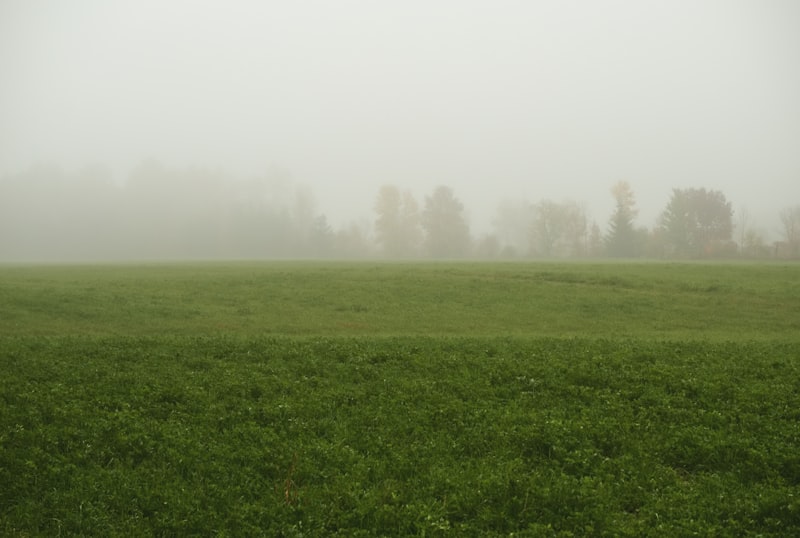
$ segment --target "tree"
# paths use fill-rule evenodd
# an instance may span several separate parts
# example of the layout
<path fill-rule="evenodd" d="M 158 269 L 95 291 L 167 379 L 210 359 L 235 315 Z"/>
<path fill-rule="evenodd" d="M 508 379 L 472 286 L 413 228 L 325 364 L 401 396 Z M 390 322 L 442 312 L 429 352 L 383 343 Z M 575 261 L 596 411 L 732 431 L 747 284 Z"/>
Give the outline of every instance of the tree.
<path fill-rule="evenodd" d="M 421 218 L 418 203 L 410 191 L 407 190 L 402 193 L 401 220 L 400 220 L 403 233 L 403 255 L 414 256 L 418 254 L 422 240 L 422 235 Z"/>
<path fill-rule="evenodd" d="M 291 216 L 293 228 L 293 239 L 295 243 L 296 249 L 301 255 L 306 256 L 310 255 L 313 248 L 311 242 L 316 216 L 316 201 L 310 188 L 303 185 L 297 185 L 294 195 L 294 201 L 291 211 Z"/>
<path fill-rule="evenodd" d="M 469 226 L 463 214 L 463 206 L 448 186 L 438 186 L 431 196 L 426 197 L 424 209 L 422 213 L 422 225 L 426 233 L 425 242 L 426 250 L 431 256 L 441 258 L 453 258 L 466 256 L 469 250 L 470 242 Z"/>
<path fill-rule="evenodd" d="M 375 222 L 376 238 L 386 255 L 392 257 L 408 257 L 417 254 L 421 238 L 420 217 L 417 203 L 412 194 L 408 191 L 401 193 L 398 188 L 392 185 L 384 185 L 379 191 L 374 208 L 377 214 L 377 218 Z"/>
<path fill-rule="evenodd" d="M 692 257 L 706 257 L 727 249 L 732 237 L 732 214 L 731 203 L 727 201 L 723 193 L 719 191 L 692 188 L 690 189 L 673 189 L 673 194 L 661 218 L 661 227 L 665 233 L 665 238 L 675 254 Z"/>
<path fill-rule="evenodd" d="M 530 203 L 525 200 L 504 200 L 498 206 L 492 224 L 502 248 L 507 254 L 514 253 L 522 253 L 529 248 L 532 225 L 532 213 Z"/>
<path fill-rule="evenodd" d="M 392 255 L 399 249 L 400 239 L 400 194 L 398 189 L 392 185 L 385 185 L 380 188 L 377 196 L 374 208 L 377 215 L 375 223 L 376 239 L 383 249 L 385 254 Z"/>
<path fill-rule="evenodd" d="M 782 226 L 783 224 L 783 233 L 787 248 L 787 252 L 782 254 L 790 257 L 796 257 L 800 256 L 800 206 L 794 206 L 783 210 L 780 215 Z"/>
<path fill-rule="evenodd" d="M 737 242 L 740 256 L 751 258 L 766 257 L 768 254 L 768 250 L 764 236 L 762 232 L 756 228 L 749 212 L 746 207 L 742 206 L 736 213 L 736 221 L 735 225 Z"/>
<path fill-rule="evenodd" d="M 737 213 L 736 224 L 736 228 L 739 251 L 740 255 L 744 255 L 745 249 L 745 242 L 750 230 L 750 214 L 745 206 L 741 206 Z"/>
<path fill-rule="evenodd" d="M 335 250 L 338 256 L 346 258 L 361 258 L 370 254 L 372 243 L 369 237 L 370 224 L 368 220 L 360 222 L 352 222 L 337 231 L 335 237 Z"/>
<path fill-rule="evenodd" d="M 476 257 L 484 259 L 494 259 L 500 257 L 502 250 L 500 241 L 495 234 L 486 234 L 477 242 L 475 250 Z"/>
<path fill-rule="evenodd" d="M 326 216 L 323 214 L 314 218 L 311 228 L 309 238 L 310 254 L 315 257 L 330 257 L 333 253 L 335 235 L 327 220 Z"/>
<path fill-rule="evenodd" d="M 744 256 L 752 258 L 758 258 L 767 257 L 769 254 L 769 249 L 765 238 L 762 232 L 753 228 L 749 228 L 745 234 L 742 242 L 741 253 Z"/>
<path fill-rule="evenodd" d="M 633 221 L 639 211 L 635 208 L 635 198 L 630 185 L 627 181 L 620 181 L 613 186 L 611 191 L 616 203 L 614 211 L 610 219 L 608 233 L 606 237 L 606 249 L 608 254 L 613 257 L 632 257 L 639 254 L 640 248 L 638 239 L 640 235 L 634 227 Z"/>
<path fill-rule="evenodd" d="M 598 257 L 602 255 L 603 247 L 602 233 L 599 225 L 595 222 L 593 222 L 589 232 L 587 248 L 587 255 L 591 257 Z"/>
<path fill-rule="evenodd" d="M 533 215 L 530 236 L 531 253 L 549 257 L 578 256 L 585 254 L 587 239 L 587 219 L 584 211 L 577 203 L 569 201 L 558 203 L 547 200 L 543 200 L 532 207 Z"/>

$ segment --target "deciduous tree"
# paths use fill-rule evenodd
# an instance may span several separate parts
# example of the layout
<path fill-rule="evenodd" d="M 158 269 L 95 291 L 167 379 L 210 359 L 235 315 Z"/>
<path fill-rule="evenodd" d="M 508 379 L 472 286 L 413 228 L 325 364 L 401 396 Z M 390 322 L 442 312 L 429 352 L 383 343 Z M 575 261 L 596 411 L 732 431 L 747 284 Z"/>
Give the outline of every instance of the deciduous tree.
<path fill-rule="evenodd" d="M 532 211 L 532 224 L 530 234 L 530 249 L 533 254 L 549 257 L 580 256 L 586 253 L 587 233 L 587 220 L 585 212 L 577 203 L 570 201 L 559 203 L 548 200 L 543 200 L 533 206 Z"/>
<path fill-rule="evenodd" d="M 701 257 L 710 256 L 721 249 L 726 249 L 732 238 L 732 208 L 722 192 L 710 190 L 690 188 L 691 189 L 674 189 L 672 196 L 661 218 L 661 226 L 665 233 L 666 239 L 675 254 L 692 257 Z"/>
<path fill-rule="evenodd" d="M 408 257 L 417 254 L 421 240 L 421 224 L 418 206 L 412 194 L 407 191 L 402 193 L 395 185 L 384 185 L 379 191 L 374 208 L 377 215 L 375 223 L 376 238 L 385 255 L 392 257 Z"/>
<path fill-rule="evenodd" d="M 422 225 L 426 233 L 425 240 L 426 249 L 429 255 L 439 258 L 453 258 L 464 257 L 469 253 L 470 239 L 469 227 L 463 213 L 463 205 L 455 196 L 451 188 L 444 186 L 438 186 L 431 195 L 426 197 L 425 205 L 422 215 Z"/>
<path fill-rule="evenodd" d="M 531 204 L 526 200 L 521 199 L 517 200 L 504 200 L 499 205 L 492 223 L 497 236 L 503 248 L 507 254 L 512 253 L 518 254 L 523 253 L 530 248 L 530 238 L 532 226 L 532 217 Z"/>

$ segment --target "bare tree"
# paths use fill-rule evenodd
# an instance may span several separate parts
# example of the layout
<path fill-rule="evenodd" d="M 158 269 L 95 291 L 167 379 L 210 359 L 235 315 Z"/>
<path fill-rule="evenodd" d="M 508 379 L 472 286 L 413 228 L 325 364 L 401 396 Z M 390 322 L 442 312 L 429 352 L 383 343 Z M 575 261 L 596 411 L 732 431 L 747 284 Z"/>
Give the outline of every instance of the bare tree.
<path fill-rule="evenodd" d="M 752 258 L 764 257 L 769 255 L 764 234 L 755 227 L 755 223 L 746 207 L 741 206 L 736 215 L 736 222 L 735 227 L 740 256 Z"/>
<path fill-rule="evenodd" d="M 783 255 L 795 258 L 800 256 L 800 206 L 795 206 L 784 209 L 781 213 L 780 216 L 783 227 L 783 232 L 787 250 Z"/>
<path fill-rule="evenodd" d="M 740 255 L 743 255 L 745 251 L 745 241 L 750 228 L 750 216 L 749 212 L 745 206 L 741 206 L 736 215 L 736 228 Z"/>

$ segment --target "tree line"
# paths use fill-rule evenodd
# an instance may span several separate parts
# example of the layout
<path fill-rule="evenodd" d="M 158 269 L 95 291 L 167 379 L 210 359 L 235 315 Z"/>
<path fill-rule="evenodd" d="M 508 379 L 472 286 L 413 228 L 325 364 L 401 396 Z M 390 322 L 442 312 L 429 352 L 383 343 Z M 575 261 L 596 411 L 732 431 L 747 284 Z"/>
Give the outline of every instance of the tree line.
<path fill-rule="evenodd" d="M 218 170 L 170 167 L 156 161 L 147 161 L 136 167 L 123 184 L 114 183 L 109 170 L 99 166 L 88 167 L 75 173 L 67 173 L 56 166 L 35 166 L 24 173 L 0 179 L 0 260 L 184 259 L 238 259 L 358 256 L 369 250 L 367 232 L 362 226 L 354 225 L 333 231 L 324 214 L 318 213 L 311 189 L 295 183 L 286 172 L 275 169 L 258 178 L 236 181 Z"/>
<path fill-rule="evenodd" d="M 573 200 L 505 201 L 498 206 L 491 232 L 478 236 L 472 233 L 464 206 L 451 186 L 439 185 L 419 202 L 412 192 L 387 183 L 376 192 L 371 219 L 353 221 L 334 230 L 324 213 L 319 211 L 311 189 L 295 183 L 287 173 L 276 168 L 255 179 L 234 180 L 220 171 L 197 168 L 173 168 L 153 160 L 139 164 L 122 185 L 112 181 L 109 170 L 95 165 L 70 174 L 55 166 L 36 166 L 23 173 L 0 179 L 0 261 L 27 260 L 339 258 L 443 259 L 588 258 L 592 257 L 693 259 L 716 258 L 800 258 L 800 205 L 781 210 L 782 240 L 769 244 L 751 224 L 746 210 L 735 211 L 722 192 L 700 188 L 674 189 L 655 227 L 636 226 L 636 196 L 628 182 L 619 182 L 609 189 L 616 205 L 605 224 L 592 219 L 584 207 Z"/>
<path fill-rule="evenodd" d="M 800 206 L 790 207 L 781 212 L 784 240 L 768 245 L 765 239 L 749 222 L 746 210 L 740 210 L 739 222 L 735 223 L 732 205 L 721 191 L 698 188 L 675 189 L 660 216 L 658 224 L 650 229 L 634 225 L 637 214 L 635 195 L 629 183 L 624 181 L 611 186 L 610 193 L 616 204 L 605 229 L 590 218 L 586 210 L 575 201 L 504 202 L 498 209 L 493 233 L 477 240 L 471 238 L 461 203 L 449 187 L 439 186 L 427 197 L 421 210 L 410 192 L 388 185 L 381 188 L 376 201 L 375 239 L 385 256 L 400 258 L 422 256 L 438 258 L 476 257 L 481 258 L 575 258 L 598 257 L 631 258 L 639 257 L 692 259 L 745 257 L 750 258 L 800 258 Z M 734 238 L 734 230 L 738 230 L 738 243 Z"/>

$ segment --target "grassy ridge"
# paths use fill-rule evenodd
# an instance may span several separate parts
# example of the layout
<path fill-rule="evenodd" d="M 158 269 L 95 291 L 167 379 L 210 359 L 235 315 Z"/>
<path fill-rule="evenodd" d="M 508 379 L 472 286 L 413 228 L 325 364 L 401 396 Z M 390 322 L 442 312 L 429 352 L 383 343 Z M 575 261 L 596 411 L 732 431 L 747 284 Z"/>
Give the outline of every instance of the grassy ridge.
<path fill-rule="evenodd" d="M 625 337 L 666 339 L 739 340 L 800 340 L 800 265 L 654 264 L 448 264 L 286 263 L 220 265 L 216 264 L 82 267 L 0 267 L 0 334 L 39 335 L 78 334 L 143 336 L 164 334 L 313 335 L 468 335 L 472 336 Z"/>
<path fill-rule="evenodd" d="M 0 267 L 0 534 L 11 536 L 512 536 L 800 536 L 800 306 L 799 267 L 790 265 L 602 264 L 392 264 L 244 263 L 93 267 Z"/>

